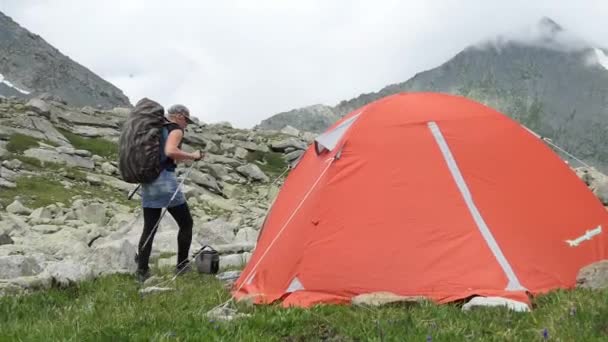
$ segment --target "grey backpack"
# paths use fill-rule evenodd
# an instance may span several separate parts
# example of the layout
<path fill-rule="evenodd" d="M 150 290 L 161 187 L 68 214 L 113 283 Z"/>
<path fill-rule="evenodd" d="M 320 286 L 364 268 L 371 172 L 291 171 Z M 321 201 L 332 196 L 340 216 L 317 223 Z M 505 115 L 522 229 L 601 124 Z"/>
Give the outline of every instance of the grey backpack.
<path fill-rule="evenodd" d="M 144 98 L 139 101 L 129 115 L 122 128 L 119 140 L 118 167 L 121 176 L 124 181 L 130 183 L 149 183 L 157 178 L 162 170 L 162 165 L 161 161 L 162 155 L 161 147 L 162 129 L 168 122 L 164 115 L 164 108 L 158 103 L 147 98 Z"/>

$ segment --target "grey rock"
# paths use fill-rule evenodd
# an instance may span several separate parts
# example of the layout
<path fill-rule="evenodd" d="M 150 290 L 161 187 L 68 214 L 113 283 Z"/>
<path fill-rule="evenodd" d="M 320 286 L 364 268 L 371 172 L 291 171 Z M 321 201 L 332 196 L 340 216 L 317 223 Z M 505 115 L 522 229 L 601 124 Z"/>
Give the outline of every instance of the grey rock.
<path fill-rule="evenodd" d="M 212 164 L 223 164 L 235 167 L 242 165 L 242 162 L 239 161 L 231 158 L 226 157 L 213 154 L 207 154 L 205 158 L 205 162 Z"/>
<path fill-rule="evenodd" d="M 3 158 L 9 155 L 9 153 L 6 149 L 7 142 L 0 140 L 0 158 Z"/>
<path fill-rule="evenodd" d="M 7 180 L 0 178 L 0 188 L 16 188 L 16 184 Z"/>
<path fill-rule="evenodd" d="M 300 131 L 297 129 L 289 125 L 288 125 L 281 129 L 281 133 L 297 137 L 300 135 Z"/>
<path fill-rule="evenodd" d="M 113 240 L 96 246 L 90 256 L 88 265 L 91 266 L 94 275 L 99 275 L 115 273 L 133 273 L 137 267 L 135 260 L 136 247 L 127 240 L 123 239 L 121 240 Z"/>
<path fill-rule="evenodd" d="M 13 160 L 6 160 L 2 162 L 2 165 L 10 170 L 16 171 L 20 169 L 22 169 L 21 168 L 23 164 L 20 160 L 16 159 L 11 159 Z"/>
<path fill-rule="evenodd" d="M 287 139 L 273 142 L 271 145 L 271 149 L 273 150 L 282 152 L 286 149 L 290 147 L 297 149 L 304 150 L 307 148 L 307 145 L 303 142 L 297 139 L 293 138 L 289 138 Z"/>
<path fill-rule="evenodd" d="M 29 109 L 33 110 L 37 113 L 47 118 L 50 118 L 50 107 L 44 100 L 37 98 L 33 98 L 28 101 L 26 105 Z"/>
<path fill-rule="evenodd" d="M 199 238 L 197 239 L 205 242 L 203 244 L 217 245 L 220 244 L 229 244 L 233 243 L 235 236 L 234 232 L 237 227 L 226 221 L 222 219 L 217 219 L 212 221 L 197 224 L 200 228 L 197 235 Z"/>
<path fill-rule="evenodd" d="M 0 178 L 3 178 L 11 182 L 15 182 L 17 180 L 18 176 L 17 172 L 13 171 L 10 169 L 4 167 L 0 167 Z"/>
<path fill-rule="evenodd" d="M 111 164 L 107 162 L 104 162 L 101 166 L 102 172 L 107 175 L 111 175 L 118 174 L 118 169 Z"/>
<path fill-rule="evenodd" d="M 104 226 L 107 221 L 106 212 L 106 208 L 102 204 L 98 203 L 91 203 L 75 210 L 76 216 L 78 219 L 86 222 L 96 224 L 100 226 Z"/>
<path fill-rule="evenodd" d="M 49 263 L 45 270 L 53 279 L 58 284 L 63 287 L 65 287 L 83 281 L 89 280 L 93 278 L 93 273 L 90 266 L 69 260 L 64 260 L 64 261 Z"/>
<path fill-rule="evenodd" d="M 245 160 L 248 154 L 248 151 L 245 149 L 241 147 L 236 147 L 234 152 L 234 156 L 239 159 L 244 160 Z"/>
<path fill-rule="evenodd" d="M 246 227 L 244 228 L 239 230 L 236 235 L 235 240 L 236 243 L 254 243 L 257 241 L 259 232 L 256 230 L 250 227 Z"/>
<path fill-rule="evenodd" d="M 26 276 L 32 276 L 41 273 L 43 269 L 36 258 L 20 255 L 13 255 L 9 256 L 0 256 L 0 279 L 8 279 Z"/>
<path fill-rule="evenodd" d="M 92 160 L 77 156 L 58 152 L 57 151 L 37 148 L 32 148 L 34 149 L 29 149 L 24 152 L 26 156 L 38 159 L 44 162 L 51 162 L 60 164 L 64 164 L 71 167 L 80 167 L 88 169 L 94 169 L 95 166 Z"/>
<path fill-rule="evenodd" d="M 215 178 L 210 175 L 201 172 L 197 170 L 192 170 L 190 175 L 190 179 L 195 183 L 204 187 L 216 193 L 221 194 L 222 190 Z"/>
<path fill-rule="evenodd" d="M 262 172 L 260 168 L 257 165 L 249 163 L 249 164 L 244 165 L 236 168 L 237 172 L 251 179 L 258 181 L 264 182 L 268 182 L 269 180 L 268 176 Z"/>
<path fill-rule="evenodd" d="M 296 150 L 294 151 L 289 153 L 285 155 L 285 159 L 289 162 L 292 162 L 296 160 L 302 156 L 305 152 L 302 150 Z"/>
<path fill-rule="evenodd" d="M 32 210 L 26 207 L 20 202 L 16 200 L 11 203 L 11 204 L 7 206 L 6 211 L 13 214 L 24 215 L 30 215 L 32 212 Z"/>
<path fill-rule="evenodd" d="M 598 290 L 601 289 L 608 289 L 608 260 L 603 260 L 584 267 L 580 270 L 577 276 L 577 287 L 581 288 L 594 289 Z"/>

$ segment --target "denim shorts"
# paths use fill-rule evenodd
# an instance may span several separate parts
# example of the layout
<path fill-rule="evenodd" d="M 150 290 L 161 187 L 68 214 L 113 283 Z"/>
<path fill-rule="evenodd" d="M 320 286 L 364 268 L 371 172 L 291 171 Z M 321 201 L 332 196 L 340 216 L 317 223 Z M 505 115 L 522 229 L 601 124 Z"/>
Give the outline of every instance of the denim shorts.
<path fill-rule="evenodd" d="M 178 191 L 178 181 L 176 177 L 175 172 L 164 170 L 160 173 L 158 178 L 150 183 L 142 184 L 141 189 L 142 207 L 147 208 L 164 208 L 177 206 L 185 203 L 186 200 L 180 188 Z M 177 193 L 170 203 L 171 198 L 177 190 Z"/>

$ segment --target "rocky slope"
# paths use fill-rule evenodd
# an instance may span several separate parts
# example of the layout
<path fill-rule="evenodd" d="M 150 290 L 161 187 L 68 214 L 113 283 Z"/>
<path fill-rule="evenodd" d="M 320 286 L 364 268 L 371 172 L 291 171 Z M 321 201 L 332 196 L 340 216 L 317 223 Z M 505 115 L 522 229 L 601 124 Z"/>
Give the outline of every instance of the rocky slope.
<path fill-rule="evenodd" d="M 122 91 L 84 67 L 63 54 L 39 36 L 30 32 L 15 22 L 11 18 L 0 12 L 0 95 L 7 97 L 13 96 L 27 98 L 46 93 L 62 99 L 68 104 L 79 107 L 88 106 L 104 108 L 112 108 L 118 106 L 130 106 L 130 102 Z"/>
<path fill-rule="evenodd" d="M 285 124 L 300 129 L 320 132 L 327 128 L 329 123 L 355 109 L 380 98 L 400 92 L 421 91 L 431 91 L 462 95 L 488 105 L 508 115 L 541 134 L 550 138 L 561 147 L 603 170 L 608 170 L 608 151 L 604 143 L 608 140 L 608 134 L 605 128 L 608 123 L 608 50 L 599 48 L 572 35 L 550 19 L 544 18 L 536 26 L 537 36 L 529 40 L 498 38 L 466 49 L 439 67 L 418 74 L 405 82 L 388 86 L 376 92 L 361 95 L 353 99 L 343 101 L 334 107 L 323 106 L 323 114 L 305 108 L 275 115 L 260 123 L 259 128 L 281 129 Z"/>
<path fill-rule="evenodd" d="M 134 255 L 143 223 L 137 195 L 130 201 L 125 198 L 135 185 L 122 182 L 116 168 L 117 143 L 120 127 L 129 112 L 124 107 L 110 110 L 77 109 L 58 102 L 35 99 L 27 101 L 0 98 L 0 294 L 47 287 L 57 283 L 65 285 L 109 273 L 132 272 L 135 266 Z M 221 262 L 223 267 L 240 265 L 246 261 L 254 247 L 262 221 L 288 170 L 299 158 L 314 136 L 291 130 L 287 134 L 278 132 L 262 132 L 234 129 L 226 123 L 189 128 L 184 145 L 185 150 L 204 149 L 207 153 L 204 159 L 196 163 L 184 184 L 184 190 L 194 217 L 193 253 L 204 244 L 211 244 L 222 253 Z M 152 256 L 158 266 L 173 266 L 175 262 L 177 224 L 166 214 L 155 238 Z M 178 167 L 179 177 L 184 177 L 188 164 Z"/>

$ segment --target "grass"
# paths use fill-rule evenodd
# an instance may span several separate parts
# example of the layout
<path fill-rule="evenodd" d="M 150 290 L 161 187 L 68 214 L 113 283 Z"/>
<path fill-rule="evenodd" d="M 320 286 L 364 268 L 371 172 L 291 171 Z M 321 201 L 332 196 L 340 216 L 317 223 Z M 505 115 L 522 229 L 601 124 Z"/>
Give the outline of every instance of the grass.
<path fill-rule="evenodd" d="M 56 146 L 58 145 L 47 140 L 42 140 L 23 134 L 18 133 L 11 135 L 7 144 L 6 149 L 10 152 L 19 154 L 30 148 L 39 147 L 39 142 L 43 142 L 52 146 Z"/>
<path fill-rule="evenodd" d="M 78 135 L 61 128 L 58 128 L 61 134 L 62 134 L 67 138 L 74 148 L 79 149 L 87 150 L 94 154 L 104 157 L 108 159 L 117 159 L 118 155 L 118 145 L 115 143 L 106 139 L 100 138 L 89 138 Z"/>
<path fill-rule="evenodd" d="M 261 170 L 272 178 L 272 176 L 277 176 L 283 172 L 287 166 L 287 163 L 283 157 L 282 153 L 270 152 L 253 151 L 248 153 L 246 160 L 251 163 L 254 163 L 259 166 Z"/>
<path fill-rule="evenodd" d="M 71 204 L 73 196 L 80 195 L 89 197 L 92 196 L 108 201 L 112 201 L 132 207 L 136 206 L 135 201 L 128 201 L 124 195 L 120 191 L 104 186 L 93 186 L 85 182 L 86 176 L 82 171 L 72 169 L 68 169 L 64 172 L 66 178 L 71 180 L 74 185 L 70 188 L 66 188 L 60 182 L 62 172 L 56 172 L 53 174 L 44 174 L 33 176 L 23 176 L 18 178 L 16 182 L 16 188 L 3 188 L 0 192 L 0 202 L 4 207 L 13 202 L 15 196 L 20 196 L 22 204 L 32 209 L 60 202 L 66 204 Z"/>
<path fill-rule="evenodd" d="M 530 313 L 517 313 L 501 308 L 487 308 L 463 313 L 457 305 L 437 305 L 429 303 L 368 308 L 345 306 L 317 306 L 310 309 L 291 308 L 285 309 L 275 305 L 240 309 L 250 317 L 228 322 L 217 322 L 206 317 L 205 313 L 230 297 L 215 277 L 193 273 L 177 279 L 176 283 L 163 286 L 177 287 L 176 291 L 142 297 L 138 294 L 138 286 L 129 275 L 108 276 L 65 289 L 53 289 L 22 296 L 0 298 L 0 340 L 28 340 L 177 341 L 194 340 L 217 341 L 469 341 L 545 341 L 543 334 L 546 328 L 547 340 L 564 341 L 607 341 L 608 334 L 608 290 L 594 292 L 589 290 L 559 291 L 535 299 L 536 309 Z"/>

